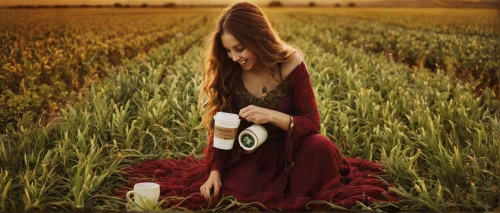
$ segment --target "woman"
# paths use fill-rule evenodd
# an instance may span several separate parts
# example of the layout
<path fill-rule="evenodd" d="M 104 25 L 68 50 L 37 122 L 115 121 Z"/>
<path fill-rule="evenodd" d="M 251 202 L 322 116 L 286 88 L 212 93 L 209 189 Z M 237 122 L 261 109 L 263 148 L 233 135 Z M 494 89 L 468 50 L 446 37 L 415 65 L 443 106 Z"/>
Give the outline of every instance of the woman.
<path fill-rule="evenodd" d="M 381 165 L 364 160 L 343 158 L 337 147 L 327 138 L 318 134 L 320 126 L 320 119 L 307 68 L 299 51 L 281 41 L 270 25 L 264 14 L 256 5 L 244 2 L 232 4 L 223 12 L 212 35 L 205 59 L 205 74 L 202 86 L 206 101 L 203 123 L 207 129 L 209 138 L 205 151 L 206 157 L 201 161 L 191 158 L 178 160 L 152 161 L 145 162 L 132 168 L 130 174 L 142 173 L 149 177 L 154 176 L 157 183 L 161 184 L 163 197 L 175 196 L 190 197 L 182 204 L 191 209 L 207 208 L 208 202 L 216 203 L 223 196 L 233 196 L 241 203 L 259 202 L 269 209 L 304 210 L 307 203 L 314 200 L 330 201 L 337 205 L 349 207 L 359 202 L 369 204 L 375 201 L 397 201 L 396 197 L 387 192 L 389 185 L 376 177 L 383 174 Z M 266 142 L 252 152 L 245 152 L 236 142 L 231 150 L 221 150 L 213 147 L 213 116 L 220 111 L 238 113 L 242 120 L 239 132 L 253 124 L 262 124 L 269 134 Z"/>

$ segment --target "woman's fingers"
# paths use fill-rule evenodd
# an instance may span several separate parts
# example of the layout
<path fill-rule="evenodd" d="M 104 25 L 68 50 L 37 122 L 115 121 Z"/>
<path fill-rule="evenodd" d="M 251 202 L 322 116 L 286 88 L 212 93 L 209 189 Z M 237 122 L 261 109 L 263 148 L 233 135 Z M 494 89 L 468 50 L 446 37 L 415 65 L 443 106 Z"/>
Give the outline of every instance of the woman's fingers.
<path fill-rule="evenodd" d="M 248 105 L 250 106 L 245 107 L 240 110 L 240 114 L 243 113 L 244 113 L 252 109 L 253 107 L 253 105 Z"/>
<path fill-rule="evenodd" d="M 253 105 L 249 105 L 249 106 L 242 108 L 239 113 L 240 117 L 241 117 L 245 119 L 250 115 L 252 114 L 252 110 L 254 107 Z"/>
<path fill-rule="evenodd" d="M 257 124 L 261 124 L 268 123 L 269 121 L 270 113 L 268 109 L 263 108 L 251 105 L 248 106 L 240 110 L 240 114 L 239 112 L 240 117 L 250 122 Z"/>
<path fill-rule="evenodd" d="M 242 113 L 239 114 L 241 118 L 246 119 L 248 119 L 249 115 L 250 117 L 251 112 L 249 111 Z"/>
<path fill-rule="evenodd" d="M 210 198 L 210 194 L 209 196 L 210 190 L 210 184 L 205 183 L 205 184 L 200 187 L 200 191 L 202 196 L 207 200 L 211 199 Z"/>
<path fill-rule="evenodd" d="M 218 195 L 222 184 L 220 180 L 220 172 L 216 170 L 212 171 L 211 170 L 210 176 L 206 182 L 200 187 L 200 194 L 207 200 L 211 200 L 209 199 L 213 196 L 211 195 Z"/>
<path fill-rule="evenodd" d="M 209 200 L 211 196 L 211 192 L 212 184 L 207 184 L 206 189 L 206 197 L 204 197 L 208 200 Z"/>
<path fill-rule="evenodd" d="M 214 196 L 218 196 L 220 191 L 221 185 L 221 183 L 219 182 L 215 182 L 214 185 Z"/>
<path fill-rule="evenodd" d="M 200 193 L 206 200 L 205 189 L 205 185 L 207 184 L 203 184 L 200 188 Z"/>
<path fill-rule="evenodd" d="M 200 188 L 200 193 L 202 197 L 205 197 L 204 192 L 204 183 Z"/>

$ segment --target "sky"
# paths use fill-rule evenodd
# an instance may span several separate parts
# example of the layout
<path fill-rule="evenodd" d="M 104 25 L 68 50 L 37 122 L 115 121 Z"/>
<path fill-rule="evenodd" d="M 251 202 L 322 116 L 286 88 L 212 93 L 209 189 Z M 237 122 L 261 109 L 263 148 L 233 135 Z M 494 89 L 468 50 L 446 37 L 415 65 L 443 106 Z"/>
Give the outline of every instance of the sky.
<path fill-rule="evenodd" d="M 96 5 L 111 5 L 115 3 L 138 5 L 145 3 L 150 4 L 156 4 L 161 5 L 166 3 L 173 2 L 177 4 L 207 4 L 207 2 L 214 4 L 225 4 L 227 5 L 242 0 L 0 0 L 0 5 L 57 5 L 55 4 L 64 5 L 79 5 L 83 4 Z M 306 4 L 309 2 L 313 1 L 318 4 L 346 3 L 351 2 L 366 2 L 381 1 L 379 0 L 280 0 L 285 4 Z M 246 0 L 256 4 L 265 5 L 272 0 Z M 480 1 L 497 1 L 495 0 L 460 0 L 463 1 L 467 1 L 471 2 Z M 408 1 L 406 0 L 392 0 L 395 1 Z"/>
<path fill-rule="evenodd" d="M 76 5 L 85 4 L 94 5 L 100 4 L 107 5 L 111 5 L 115 3 L 130 4 L 134 4 L 139 5 L 143 3 L 154 4 L 163 4 L 167 3 L 172 2 L 179 4 L 229 4 L 243 0 L 0 0 L 0 5 L 52 5 L 56 4 L 67 5 Z M 288 4 L 304 3 L 305 4 L 311 1 L 311 0 L 282 0 L 283 3 Z M 312 0 L 319 4 L 324 3 L 340 2 L 344 1 L 347 2 L 347 0 Z M 258 4 L 266 4 L 270 2 L 270 0 L 246 0 Z M 352 0 L 355 1 L 367 1 L 365 0 Z M 378 1 L 376 0 L 367 0 L 370 1 Z"/>

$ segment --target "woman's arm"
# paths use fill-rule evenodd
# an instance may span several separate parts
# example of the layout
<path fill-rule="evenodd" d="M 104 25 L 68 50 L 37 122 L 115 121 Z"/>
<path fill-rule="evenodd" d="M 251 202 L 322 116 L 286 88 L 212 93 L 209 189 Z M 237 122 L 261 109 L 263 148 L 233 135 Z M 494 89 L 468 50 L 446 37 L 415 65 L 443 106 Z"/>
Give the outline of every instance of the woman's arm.
<path fill-rule="evenodd" d="M 293 106 L 294 110 L 293 121 L 293 128 L 288 131 L 288 135 L 286 139 L 285 158 L 285 171 L 289 172 L 294 165 L 294 153 L 298 146 L 300 138 L 309 135 L 318 133 L 320 128 L 320 118 L 310 79 L 310 76 L 304 64 L 301 64 L 299 70 L 296 70 L 293 74 L 290 79 L 293 97 Z"/>
<path fill-rule="evenodd" d="M 298 139 L 304 136 L 312 134 L 318 134 L 320 127 L 320 118 L 318 109 L 315 98 L 313 89 L 311 83 L 310 76 L 305 65 L 301 64 L 297 71 L 292 75 L 290 80 L 291 84 L 291 91 L 293 95 L 293 104 L 294 112 L 293 119 L 294 123 L 292 131 L 294 139 Z"/>
<path fill-rule="evenodd" d="M 204 161 L 205 159 L 205 169 L 207 173 L 215 170 L 220 171 L 222 171 L 224 165 L 228 154 L 226 150 L 221 150 L 213 147 L 214 133 L 213 131 L 209 131 L 208 134 L 208 139 L 207 144 L 204 150 L 205 156 Z"/>
<path fill-rule="evenodd" d="M 290 116 L 287 114 L 277 111 L 252 105 L 250 105 L 242 109 L 241 108 L 239 115 L 244 119 L 255 124 L 261 124 L 270 123 L 286 131 L 288 131 L 289 126 Z"/>
<path fill-rule="evenodd" d="M 218 149 L 215 148 L 214 151 L 214 157 L 210 166 L 210 171 L 218 170 L 216 171 L 222 171 L 224 163 L 225 163 L 227 156 L 227 151 L 225 151 Z"/>

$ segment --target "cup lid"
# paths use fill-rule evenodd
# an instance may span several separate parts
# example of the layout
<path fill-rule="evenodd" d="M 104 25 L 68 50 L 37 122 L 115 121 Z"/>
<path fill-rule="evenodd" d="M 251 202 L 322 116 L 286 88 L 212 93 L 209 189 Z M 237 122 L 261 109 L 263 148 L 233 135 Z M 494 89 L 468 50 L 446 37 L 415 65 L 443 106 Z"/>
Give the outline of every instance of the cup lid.
<path fill-rule="evenodd" d="M 240 121 L 239 116 L 238 114 L 229 113 L 223 112 L 217 112 L 215 116 L 214 115 L 214 119 L 218 120 L 231 121 Z"/>

